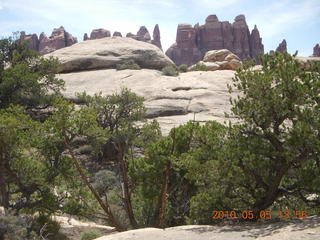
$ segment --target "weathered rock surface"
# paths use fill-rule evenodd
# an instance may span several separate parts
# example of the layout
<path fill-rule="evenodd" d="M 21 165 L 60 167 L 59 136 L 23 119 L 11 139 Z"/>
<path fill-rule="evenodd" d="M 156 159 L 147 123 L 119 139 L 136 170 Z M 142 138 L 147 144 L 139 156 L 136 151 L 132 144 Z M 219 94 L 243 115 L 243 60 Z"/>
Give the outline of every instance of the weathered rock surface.
<path fill-rule="evenodd" d="M 320 57 L 320 45 L 318 44 L 317 43 L 313 49 L 313 57 Z"/>
<path fill-rule="evenodd" d="M 174 126 L 178 126 L 194 119 L 194 113 L 196 120 L 202 121 L 215 120 L 223 123 L 226 119 L 224 113 L 229 111 L 230 107 L 229 102 L 229 95 L 226 83 L 230 83 L 235 72 L 230 70 L 207 72 L 192 72 L 182 73 L 176 77 L 165 76 L 159 71 L 147 69 L 137 70 L 126 70 L 118 71 L 114 69 L 107 70 L 87 71 L 61 74 L 57 76 L 66 82 L 66 90 L 64 96 L 70 99 L 75 99 L 75 93 L 86 91 L 87 94 L 93 94 L 101 92 L 106 95 L 118 92 L 124 87 L 128 88 L 139 95 L 144 97 L 147 110 L 147 117 L 155 119 L 159 122 L 163 133 L 167 134 Z"/>
<path fill-rule="evenodd" d="M 36 34 L 28 35 L 26 35 L 24 31 L 21 32 L 20 37 L 21 40 L 29 40 L 29 47 L 33 50 L 38 51 L 43 54 L 49 53 L 54 51 L 58 49 L 73 45 L 73 44 L 77 43 L 77 38 L 74 37 L 69 33 L 65 30 L 63 26 L 60 27 L 53 30 L 52 34 L 48 38 L 44 33 L 40 33 L 39 40 Z"/>
<path fill-rule="evenodd" d="M 148 30 L 145 26 L 141 26 L 137 33 L 138 34 L 132 34 L 131 32 L 126 34 L 126 37 L 132 38 L 136 40 L 145 42 L 150 43 L 158 47 L 162 50 L 161 40 L 159 27 L 158 24 L 156 24 L 153 33 L 153 39 L 151 39 L 151 36 Z"/>
<path fill-rule="evenodd" d="M 258 61 L 258 55 L 264 53 L 264 49 L 259 32 L 256 26 L 255 27 L 250 34 L 244 15 L 240 15 L 235 18 L 235 22 L 232 24 L 226 21 L 220 22 L 215 14 L 207 17 L 204 25 L 197 24 L 193 27 L 188 24 L 178 24 L 176 42 L 167 50 L 166 54 L 178 65 L 183 64 L 192 65 L 202 59 L 206 52 L 212 50 L 227 49 L 239 56 L 242 60 L 256 58 Z"/>
<path fill-rule="evenodd" d="M 287 43 L 285 39 L 282 39 L 284 40 L 280 43 L 276 49 L 277 52 L 287 52 Z"/>
<path fill-rule="evenodd" d="M 129 38 L 108 37 L 99 39 L 81 42 L 70 47 L 61 49 L 47 55 L 59 58 L 62 64 L 60 69 L 65 72 L 88 70 L 92 69 L 115 68 L 116 64 L 122 63 L 128 60 L 134 60 L 141 68 L 160 69 L 172 63 L 172 61 L 157 47 L 151 44 L 149 44 Z"/>

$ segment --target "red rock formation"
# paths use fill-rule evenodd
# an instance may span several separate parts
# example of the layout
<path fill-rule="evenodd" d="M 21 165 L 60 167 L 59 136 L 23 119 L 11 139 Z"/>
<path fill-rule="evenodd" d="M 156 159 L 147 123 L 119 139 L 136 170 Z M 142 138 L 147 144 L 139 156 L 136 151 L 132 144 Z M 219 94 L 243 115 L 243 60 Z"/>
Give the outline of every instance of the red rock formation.
<path fill-rule="evenodd" d="M 134 38 L 136 36 L 130 32 L 126 34 L 126 37 Z"/>
<path fill-rule="evenodd" d="M 264 47 L 262 43 L 262 38 L 261 38 L 258 30 L 256 25 L 255 24 L 254 28 L 251 33 L 250 38 L 250 43 L 251 51 L 250 49 L 251 55 L 251 57 L 255 59 L 259 62 L 259 56 L 260 54 L 264 54 Z"/>
<path fill-rule="evenodd" d="M 157 46 L 162 50 L 162 48 L 160 38 L 160 32 L 158 24 L 156 24 L 153 33 L 153 41 L 151 38 L 150 34 L 148 30 L 145 26 L 141 26 L 139 30 L 136 35 L 132 34 L 131 32 L 126 34 L 126 37 L 129 37 L 139 41 L 142 41 L 147 42 L 153 44 Z"/>
<path fill-rule="evenodd" d="M 280 43 L 276 49 L 276 52 L 287 52 L 287 44 L 285 39 L 282 39 L 284 40 Z"/>
<path fill-rule="evenodd" d="M 220 22 L 215 14 L 207 17 L 204 25 L 196 24 L 193 28 L 191 25 L 183 24 L 184 25 L 179 24 L 177 32 L 177 38 L 176 43 L 169 48 L 166 53 L 177 65 L 184 64 L 192 65 L 202 59 L 205 53 L 210 50 L 227 49 L 239 56 L 242 59 L 250 59 L 255 58 L 257 59 L 259 54 L 264 52 L 264 47 L 263 47 L 259 32 L 256 25 L 251 34 L 250 33 L 244 15 L 240 15 L 235 18 L 235 22 L 232 24 L 226 21 Z"/>
<path fill-rule="evenodd" d="M 152 39 L 151 43 L 157 46 L 161 49 L 162 49 L 161 40 L 160 34 L 160 30 L 158 24 L 156 24 L 153 31 L 153 41 Z"/>
<path fill-rule="evenodd" d="M 137 40 L 141 41 L 148 42 L 151 40 L 151 37 L 149 32 L 145 26 L 141 26 L 139 30 L 136 35 Z"/>
<path fill-rule="evenodd" d="M 319 44 L 316 44 L 314 48 L 313 49 L 313 57 L 320 57 L 320 48 Z"/>
<path fill-rule="evenodd" d="M 83 41 L 85 41 L 90 40 L 90 39 L 87 34 L 86 32 L 83 37 Z"/>
<path fill-rule="evenodd" d="M 113 34 L 114 38 L 115 36 L 119 37 L 123 37 L 122 36 L 121 32 L 115 31 Z"/>
<path fill-rule="evenodd" d="M 107 30 L 102 28 L 98 28 L 100 29 L 96 29 L 92 30 L 91 34 L 90 35 L 90 40 L 103 38 L 105 37 L 109 37 L 111 36 L 110 31 Z"/>
<path fill-rule="evenodd" d="M 234 49 L 232 52 L 238 56 L 242 59 L 249 59 L 251 58 L 250 51 L 250 44 L 249 40 L 250 36 L 249 30 L 245 20 L 245 16 L 244 15 L 240 15 L 235 18 L 235 22 L 233 23 L 234 39 L 234 46 L 233 44 Z"/>
<path fill-rule="evenodd" d="M 176 43 L 174 44 L 167 50 L 166 55 L 178 65 L 184 64 L 191 65 L 196 62 L 200 61 L 202 59 L 202 55 L 196 44 L 196 30 L 189 24 L 179 24 L 178 26 L 176 39 Z"/>
<path fill-rule="evenodd" d="M 65 30 L 63 26 L 59 28 L 54 29 L 50 37 L 48 37 L 43 33 L 40 34 L 39 41 L 39 52 L 43 54 L 45 54 L 56 50 L 65 47 L 70 46 L 76 43 L 77 43 L 77 39 L 67 32 Z"/>
<path fill-rule="evenodd" d="M 70 46 L 76 43 L 77 43 L 77 39 L 70 34 L 61 26 L 62 27 L 54 29 L 50 37 L 47 37 L 44 33 L 40 33 L 39 40 L 36 34 L 28 35 L 27 35 L 22 30 L 20 37 L 21 40 L 30 40 L 29 45 L 31 49 L 38 51 L 43 54 L 45 54 L 56 50 L 65 47 Z"/>
<path fill-rule="evenodd" d="M 23 30 L 20 34 L 20 40 L 24 40 L 28 41 L 28 44 L 29 48 L 35 51 L 38 51 L 39 47 L 39 40 L 37 34 L 32 34 L 26 35 L 24 31 Z"/>

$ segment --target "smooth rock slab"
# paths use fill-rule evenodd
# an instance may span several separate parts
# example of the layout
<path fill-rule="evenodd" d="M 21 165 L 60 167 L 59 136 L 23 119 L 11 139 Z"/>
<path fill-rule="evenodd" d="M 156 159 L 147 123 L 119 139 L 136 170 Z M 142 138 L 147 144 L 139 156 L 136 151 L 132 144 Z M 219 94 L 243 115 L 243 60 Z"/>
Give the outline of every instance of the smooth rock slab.
<path fill-rule="evenodd" d="M 76 93 L 80 93 L 84 91 L 88 94 L 93 95 L 100 92 L 104 95 L 109 95 L 116 92 L 120 92 L 121 88 L 128 88 L 137 94 L 144 97 L 147 110 L 147 117 L 158 121 L 164 134 L 167 134 L 171 129 L 194 119 L 201 121 L 215 120 L 221 123 L 232 119 L 225 119 L 225 112 L 230 112 L 230 105 L 229 101 L 230 95 L 227 88 L 227 84 L 231 82 L 232 77 L 234 77 L 235 72 L 230 70 L 201 72 L 201 71 L 182 73 L 176 77 L 165 76 L 159 71 L 147 69 L 137 70 L 125 70 L 119 71 L 112 69 L 107 70 L 86 71 L 61 74 L 57 76 L 66 82 L 66 90 L 63 95 L 70 99 L 76 99 Z"/>
<path fill-rule="evenodd" d="M 164 67 L 173 63 L 158 47 L 152 44 L 135 40 L 131 38 L 109 37 L 108 38 L 104 38 L 80 42 L 69 47 L 63 48 L 46 55 L 48 57 L 57 57 L 62 64 L 60 69 L 64 72 L 69 72 L 100 69 L 115 68 L 117 64 L 119 64 L 129 60 L 133 60 L 143 68 L 156 69 L 160 70 Z"/>
<path fill-rule="evenodd" d="M 98 238 L 95 240 L 254 240 L 252 239 L 261 240 L 313 240 L 320 239 L 320 221 L 319 217 L 309 217 L 311 218 L 300 220 L 295 220 L 270 223 L 257 224 L 255 223 L 232 226 L 220 226 L 194 225 L 182 226 L 164 229 L 148 228 L 128 231 L 109 235 Z"/>

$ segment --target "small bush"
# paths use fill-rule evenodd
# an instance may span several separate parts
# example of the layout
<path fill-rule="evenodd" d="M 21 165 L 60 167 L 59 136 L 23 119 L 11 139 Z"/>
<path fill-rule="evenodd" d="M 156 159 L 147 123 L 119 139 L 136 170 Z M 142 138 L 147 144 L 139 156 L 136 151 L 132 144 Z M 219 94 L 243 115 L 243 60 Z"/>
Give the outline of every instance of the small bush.
<path fill-rule="evenodd" d="M 162 74 L 166 76 L 177 76 L 178 74 L 178 73 L 177 69 L 173 66 L 167 66 L 162 69 Z"/>
<path fill-rule="evenodd" d="M 209 71 L 209 69 L 206 65 L 199 63 L 198 63 L 193 67 L 192 66 L 191 71 Z"/>
<path fill-rule="evenodd" d="M 131 59 L 132 60 L 123 61 L 125 62 L 116 65 L 116 69 L 119 70 L 131 69 L 134 70 L 139 70 L 141 69 L 139 65 L 136 63 L 135 62 L 135 61 Z"/>
<path fill-rule="evenodd" d="M 181 64 L 178 68 L 180 72 L 187 72 L 188 70 L 188 66 L 185 64 Z"/>
<path fill-rule="evenodd" d="M 44 237 L 49 240 L 66 240 L 68 239 L 64 234 L 60 233 L 60 231 L 61 227 L 59 223 L 53 220 L 48 216 L 44 215 L 40 215 L 40 216 L 36 218 L 33 222 L 32 227 L 32 229 L 43 237 Z"/>
<path fill-rule="evenodd" d="M 86 232 L 82 234 L 81 239 L 82 240 L 92 240 L 97 238 L 103 235 L 102 234 L 100 231 L 95 230 L 95 231 Z"/>

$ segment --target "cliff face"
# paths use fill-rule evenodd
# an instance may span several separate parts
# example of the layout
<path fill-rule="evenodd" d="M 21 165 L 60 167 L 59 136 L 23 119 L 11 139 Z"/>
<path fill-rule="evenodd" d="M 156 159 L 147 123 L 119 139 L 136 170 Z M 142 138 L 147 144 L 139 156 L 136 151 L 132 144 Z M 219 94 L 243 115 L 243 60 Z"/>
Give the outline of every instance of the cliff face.
<path fill-rule="evenodd" d="M 215 14 L 207 17 L 204 25 L 197 24 L 193 27 L 188 24 L 178 24 L 176 42 L 166 52 L 167 56 L 173 60 L 177 65 L 184 64 L 191 65 L 202 59 L 205 53 L 210 50 L 227 49 L 239 56 L 242 60 L 255 58 L 257 59 L 259 54 L 264 53 L 264 47 L 258 30 L 256 25 L 250 34 L 244 15 L 240 15 L 235 18 L 235 22 L 232 24 L 226 21 L 220 22 Z"/>
<path fill-rule="evenodd" d="M 60 27 L 53 30 L 52 34 L 48 37 L 43 33 L 40 34 L 39 38 L 39 40 L 37 35 L 36 34 L 32 34 L 26 35 L 24 31 L 21 32 L 20 37 L 21 40 L 28 40 L 30 49 L 37 51 L 38 51 L 43 54 L 49 53 L 61 48 L 73 45 L 73 44 L 77 43 L 77 38 L 74 37 L 69 33 L 65 30 L 63 26 Z"/>

